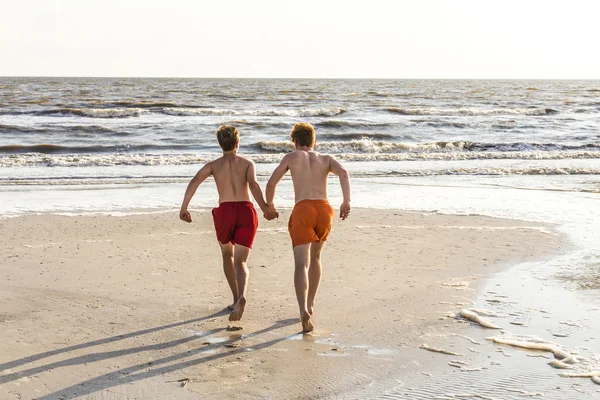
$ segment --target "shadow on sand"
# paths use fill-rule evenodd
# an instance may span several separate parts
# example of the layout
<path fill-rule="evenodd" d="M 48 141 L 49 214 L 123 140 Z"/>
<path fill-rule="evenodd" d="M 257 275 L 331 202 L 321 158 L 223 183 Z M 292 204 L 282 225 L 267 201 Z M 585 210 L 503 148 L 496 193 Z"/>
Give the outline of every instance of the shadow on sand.
<path fill-rule="evenodd" d="M 254 337 L 298 322 L 297 318 L 279 321 L 268 327 L 244 336 L 237 337 L 217 343 L 207 345 L 170 356 L 118 370 L 104 375 L 87 380 L 66 388 L 37 398 L 39 400 L 59 399 L 64 400 L 71 399 L 97 392 L 113 387 L 169 373 L 222 358 L 266 348 L 289 338 L 289 336 L 284 336 L 248 347 L 238 347 L 232 348 L 234 343 L 247 338 Z M 0 376 L 0 384 L 6 383 L 63 367 L 87 364 L 98 361 L 149 351 L 159 351 L 197 340 L 225 330 L 225 327 L 206 331 L 196 335 L 167 342 L 133 348 L 104 352 L 92 353 Z M 207 316 L 106 338 L 42 353 L 5 363 L 0 365 L 0 371 L 35 362 L 48 357 L 114 342 L 167 329 L 210 319 L 226 315 L 229 311 L 223 310 Z M 213 354 L 216 349 L 221 347 L 229 347 L 230 351 L 217 354 Z M 211 354 L 196 359 L 180 361 L 207 352 Z"/>

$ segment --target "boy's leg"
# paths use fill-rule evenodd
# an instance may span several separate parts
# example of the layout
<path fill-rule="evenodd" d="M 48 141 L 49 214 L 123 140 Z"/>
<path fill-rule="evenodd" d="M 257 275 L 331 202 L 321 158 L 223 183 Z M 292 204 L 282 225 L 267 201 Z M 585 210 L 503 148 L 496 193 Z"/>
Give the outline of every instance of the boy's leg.
<path fill-rule="evenodd" d="M 310 317 L 307 306 L 309 286 L 308 270 L 309 268 L 309 254 L 311 243 L 308 244 L 298 245 L 294 247 L 295 272 L 294 277 L 294 283 L 304 333 L 314 330 Z"/>
<path fill-rule="evenodd" d="M 233 303 L 227 307 L 232 310 L 233 310 L 236 303 L 239 297 L 239 293 L 236 278 L 236 272 L 234 266 L 234 245 L 230 243 L 225 244 L 219 243 L 221 248 L 223 263 L 223 270 L 233 295 Z"/>
<path fill-rule="evenodd" d="M 308 272 L 308 279 L 309 281 L 307 303 L 307 309 L 310 315 L 313 315 L 314 302 L 320 284 L 322 271 L 321 258 L 321 252 L 326 242 L 315 242 L 310 244 L 310 262 Z"/>
<path fill-rule="evenodd" d="M 244 312 L 247 301 L 247 290 L 249 274 L 249 271 L 247 267 L 247 260 L 251 249 L 236 243 L 234 251 L 234 264 L 236 280 L 238 292 L 238 298 L 235 304 L 232 312 L 229 317 L 229 321 L 238 321 L 241 319 Z"/>

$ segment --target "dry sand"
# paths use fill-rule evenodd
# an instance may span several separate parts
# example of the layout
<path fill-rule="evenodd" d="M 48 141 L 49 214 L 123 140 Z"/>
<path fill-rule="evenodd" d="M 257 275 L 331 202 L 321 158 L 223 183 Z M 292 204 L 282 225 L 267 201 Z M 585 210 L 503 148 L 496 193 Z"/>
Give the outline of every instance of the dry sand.
<path fill-rule="evenodd" d="M 275 223 L 262 220 L 254 250 L 250 257 L 249 303 L 239 331 L 228 331 L 226 307 L 232 300 L 224 277 L 209 210 L 193 211 L 194 223 L 179 222 L 176 213 L 123 216 L 29 216 L 0 220 L 0 305 L 0 399 L 154 399 L 358 397 L 384 392 L 409 374 L 418 373 L 435 359 L 435 354 L 419 348 L 421 343 L 459 353 L 466 350 L 448 347 L 447 337 L 460 328 L 453 320 L 443 318 L 448 311 L 456 312 L 471 301 L 482 278 L 504 267 L 554 254 L 567 244 L 546 226 L 477 216 L 451 216 L 362 209 L 355 209 L 348 221 L 336 221 L 323 257 L 324 269 L 314 317 L 316 332 L 302 336 L 293 286 L 291 247 L 286 227 L 289 209 Z"/>

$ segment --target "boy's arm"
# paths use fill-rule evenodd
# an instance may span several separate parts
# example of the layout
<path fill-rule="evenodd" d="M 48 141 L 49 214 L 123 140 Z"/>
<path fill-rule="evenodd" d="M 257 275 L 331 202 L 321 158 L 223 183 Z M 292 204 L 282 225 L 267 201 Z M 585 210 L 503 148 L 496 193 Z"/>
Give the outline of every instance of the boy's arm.
<path fill-rule="evenodd" d="M 343 221 L 347 218 L 350 212 L 351 190 L 350 185 L 349 174 L 345 168 L 336 160 L 332 157 L 330 157 L 330 171 L 339 177 L 341 187 L 343 196 L 343 202 L 340 208 L 340 217 Z"/>
<path fill-rule="evenodd" d="M 187 187 L 181 207 L 180 212 L 180 219 L 187 222 L 192 222 L 191 215 L 187 209 L 190 202 L 200 184 L 210 176 L 212 175 L 211 162 L 202 167 L 190 182 Z"/>
<path fill-rule="evenodd" d="M 278 166 L 273 172 L 267 184 L 266 189 L 266 200 L 267 204 L 270 208 L 274 208 L 274 204 L 273 204 L 275 193 L 276 186 L 285 175 L 289 169 L 288 161 L 288 157 L 286 154 Z"/>
<path fill-rule="evenodd" d="M 264 198 L 263 192 L 259 184 L 256 179 L 255 165 L 251 160 L 247 170 L 247 179 L 250 190 L 254 198 L 263 212 L 264 217 L 269 220 L 279 217 L 275 211 L 269 209 L 266 202 Z"/>

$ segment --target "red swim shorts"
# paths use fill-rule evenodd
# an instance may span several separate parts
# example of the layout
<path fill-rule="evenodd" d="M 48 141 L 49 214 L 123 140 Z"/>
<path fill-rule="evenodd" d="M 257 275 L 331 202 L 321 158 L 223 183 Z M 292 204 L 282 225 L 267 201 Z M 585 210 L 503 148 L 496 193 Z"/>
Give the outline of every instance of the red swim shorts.
<path fill-rule="evenodd" d="M 255 238 L 258 226 L 258 216 L 252 202 L 246 201 L 238 202 L 226 202 L 220 203 L 219 207 L 212 210 L 214 224 L 218 241 L 223 244 L 231 243 L 242 245 L 251 249 Z"/>

